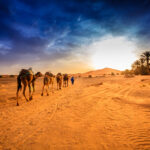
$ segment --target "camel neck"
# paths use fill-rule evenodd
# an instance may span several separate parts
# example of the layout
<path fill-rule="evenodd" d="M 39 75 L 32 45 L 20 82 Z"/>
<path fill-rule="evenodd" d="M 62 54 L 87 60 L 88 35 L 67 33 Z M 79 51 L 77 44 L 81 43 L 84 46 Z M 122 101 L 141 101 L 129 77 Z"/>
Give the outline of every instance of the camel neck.
<path fill-rule="evenodd" d="M 39 77 L 37 75 L 34 75 L 34 80 L 35 80 Z"/>

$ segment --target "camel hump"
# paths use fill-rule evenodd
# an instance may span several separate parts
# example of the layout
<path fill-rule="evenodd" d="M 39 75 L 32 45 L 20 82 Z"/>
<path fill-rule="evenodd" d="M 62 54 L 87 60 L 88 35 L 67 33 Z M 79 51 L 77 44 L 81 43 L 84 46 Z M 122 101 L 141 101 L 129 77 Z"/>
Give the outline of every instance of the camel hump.
<path fill-rule="evenodd" d="M 20 76 L 33 75 L 33 71 L 31 70 L 26 69 L 22 69 L 19 74 Z"/>
<path fill-rule="evenodd" d="M 29 72 L 29 74 L 34 75 L 32 68 L 31 66 L 28 70 Z"/>
<path fill-rule="evenodd" d="M 48 75 L 51 77 L 55 76 L 51 73 Z"/>
<path fill-rule="evenodd" d="M 55 76 L 50 72 L 46 72 L 45 75 L 52 77 Z"/>
<path fill-rule="evenodd" d="M 64 74 L 64 77 L 68 77 L 68 74 Z"/>
<path fill-rule="evenodd" d="M 33 75 L 33 71 L 32 70 L 28 70 L 30 75 Z"/>
<path fill-rule="evenodd" d="M 56 74 L 59 76 L 63 75 L 59 72 L 59 73 Z"/>

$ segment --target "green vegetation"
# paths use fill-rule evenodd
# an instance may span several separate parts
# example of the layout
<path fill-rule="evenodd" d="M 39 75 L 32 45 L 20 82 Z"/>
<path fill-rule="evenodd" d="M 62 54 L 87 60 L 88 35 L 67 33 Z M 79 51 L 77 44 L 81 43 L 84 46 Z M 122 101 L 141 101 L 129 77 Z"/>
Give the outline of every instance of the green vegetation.
<path fill-rule="evenodd" d="M 120 74 L 122 74 L 126 76 L 127 77 L 135 75 L 150 75 L 150 61 L 149 63 L 150 59 L 150 51 L 146 51 L 141 54 L 139 59 L 134 62 L 131 67 L 133 68 L 130 70 L 127 69 Z"/>
<path fill-rule="evenodd" d="M 150 68 L 149 64 L 150 66 L 149 60 L 150 62 L 150 51 L 147 51 L 143 52 L 140 56 L 139 60 L 136 60 L 132 65 L 132 70 L 135 75 L 149 75 L 150 73 Z"/>

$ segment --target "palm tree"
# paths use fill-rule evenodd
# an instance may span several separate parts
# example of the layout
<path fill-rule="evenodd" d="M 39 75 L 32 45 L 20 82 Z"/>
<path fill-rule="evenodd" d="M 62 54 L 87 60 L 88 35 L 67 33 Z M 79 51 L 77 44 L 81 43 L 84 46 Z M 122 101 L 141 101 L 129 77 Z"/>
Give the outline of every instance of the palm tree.
<path fill-rule="evenodd" d="M 132 65 L 132 70 L 136 75 L 140 73 L 139 71 L 140 69 L 141 64 L 139 60 L 136 60 Z"/>
<path fill-rule="evenodd" d="M 144 58 L 140 58 L 140 60 L 141 66 L 145 66 L 143 65 L 145 61 L 145 59 Z"/>
<path fill-rule="evenodd" d="M 138 69 L 140 66 L 140 61 L 138 60 L 137 59 L 134 63 L 134 64 Z"/>
<path fill-rule="evenodd" d="M 148 70 L 149 70 L 149 65 L 150 55 L 150 51 L 145 51 L 141 56 L 145 61 L 146 59 L 146 62 Z"/>

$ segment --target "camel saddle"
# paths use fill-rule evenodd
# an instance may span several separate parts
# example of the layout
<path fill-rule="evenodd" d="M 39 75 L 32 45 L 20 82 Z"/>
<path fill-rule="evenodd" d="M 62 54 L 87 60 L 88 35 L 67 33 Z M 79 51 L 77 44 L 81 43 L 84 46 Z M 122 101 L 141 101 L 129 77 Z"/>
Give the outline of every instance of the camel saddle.
<path fill-rule="evenodd" d="M 50 77 L 54 77 L 54 76 L 51 72 L 47 72 L 44 74 Z"/>
<path fill-rule="evenodd" d="M 34 75 L 32 70 L 22 69 L 19 74 L 21 76 Z"/>

